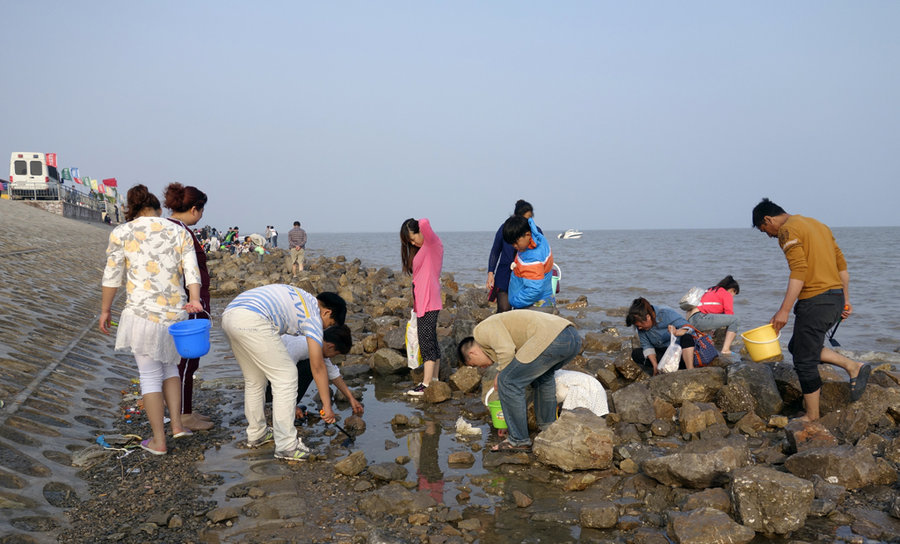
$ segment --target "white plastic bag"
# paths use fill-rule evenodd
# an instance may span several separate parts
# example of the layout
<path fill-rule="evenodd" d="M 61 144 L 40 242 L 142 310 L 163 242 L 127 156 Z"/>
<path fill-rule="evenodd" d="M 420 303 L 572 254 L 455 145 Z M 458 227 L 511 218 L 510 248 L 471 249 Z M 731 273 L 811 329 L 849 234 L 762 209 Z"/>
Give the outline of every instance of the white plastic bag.
<path fill-rule="evenodd" d="M 705 290 L 699 287 L 693 287 L 679 300 L 679 305 L 682 310 L 687 312 L 699 307 L 702 297 L 705 293 Z"/>
<path fill-rule="evenodd" d="M 410 369 L 415 369 L 422 365 L 423 361 L 419 348 L 417 330 L 417 318 L 414 310 L 412 310 L 410 318 L 407 324 L 406 333 L 406 342 L 407 364 Z"/>
<path fill-rule="evenodd" d="M 658 363 L 657 368 L 659 373 L 670 373 L 678 370 L 682 353 L 682 349 L 675 335 L 670 335 L 671 337 L 670 343 L 666 351 L 661 359 Z"/>

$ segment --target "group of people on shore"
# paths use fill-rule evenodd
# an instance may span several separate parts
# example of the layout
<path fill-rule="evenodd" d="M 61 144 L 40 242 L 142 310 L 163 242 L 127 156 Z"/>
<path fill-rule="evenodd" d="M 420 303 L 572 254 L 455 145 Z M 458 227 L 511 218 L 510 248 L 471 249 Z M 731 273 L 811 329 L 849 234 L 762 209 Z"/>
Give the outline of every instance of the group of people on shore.
<path fill-rule="evenodd" d="M 106 334 L 112 325 L 111 306 L 117 290 L 124 285 L 128 296 L 117 330 L 116 349 L 132 351 L 138 366 L 144 403 L 153 435 L 140 445 L 155 456 L 167 453 L 163 413 L 168 406 L 173 439 L 210 428 L 209 418 L 193 412 L 191 404 L 192 378 L 199 359 L 184 360 L 177 353 L 167 326 L 183 319 L 210 318 L 209 278 L 203 244 L 191 229 L 202 217 L 207 198 L 198 188 L 172 183 L 165 190 L 165 204 L 172 216 L 162 219 L 160 201 L 141 184 L 129 189 L 126 221 L 111 232 L 104 273 L 100 328 Z M 553 256 L 529 203 L 521 200 L 499 230 L 490 254 L 486 288 L 497 305 L 497 313 L 479 323 L 457 347 L 460 362 L 477 368 L 496 368 L 494 382 L 509 429 L 506 439 L 494 446 L 495 450 L 529 450 L 531 445 L 527 422 L 526 390 L 532 387 L 537 424 L 543 429 L 556 419 L 558 401 L 554 375 L 581 351 L 582 338 L 571 321 L 542 310 L 555 303 L 552 285 Z M 276 284 L 253 288 L 235 297 L 223 312 L 222 326 L 244 376 L 248 446 L 255 447 L 274 440 L 276 459 L 304 460 L 310 452 L 296 433 L 297 403 L 313 380 L 321 393 L 321 416 L 326 423 L 335 422 L 329 382 L 345 393 L 356 415 L 364 412 L 328 358 L 349 351 L 353 339 L 345 322 L 347 306 L 337 293 L 310 294 L 289 284 Z M 789 345 L 804 394 L 807 421 L 818 419 L 819 362 L 841 365 L 850 375 L 853 401 L 862 395 L 871 369 L 824 347 L 824 335 L 833 324 L 851 314 L 846 263 L 828 228 L 814 219 L 789 214 L 766 198 L 753 211 L 753 227 L 779 240 L 792 272 L 785 298 L 771 322 L 780 331 L 792 306 L 796 314 L 794 334 Z M 435 328 L 442 305 L 440 276 L 443 262 L 443 245 L 427 218 L 408 218 L 400 227 L 402 270 L 412 276 L 413 311 L 422 363 L 422 381 L 406 393 L 419 397 L 438 376 L 441 355 Z M 673 309 L 636 299 L 627 313 L 626 324 L 636 327 L 642 345 L 641 354 L 656 372 L 657 349 L 673 335 L 681 339 L 686 368 L 692 368 L 692 330 L 727 327 L 724 352 L 728 353 L 739 323 L 733 315 L 733 298 L 741 289 L 730 275 L 704 293 L 695 310 L 686 319 Z M 293 274 L 302 271 L 306 234 L 296 221 L 288 236 Z M 272 403 L 272 426 L 267 426 L 263 407 L 268 397 Z"/>

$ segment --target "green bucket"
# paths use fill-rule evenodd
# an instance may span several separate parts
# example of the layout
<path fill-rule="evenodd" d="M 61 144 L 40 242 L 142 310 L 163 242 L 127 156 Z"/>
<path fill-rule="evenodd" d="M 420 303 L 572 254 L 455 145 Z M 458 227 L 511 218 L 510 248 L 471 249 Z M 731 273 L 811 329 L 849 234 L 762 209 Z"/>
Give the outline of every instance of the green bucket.
<path fill-rule="evenodd" d="M 489 401 L 488 406 L 491 416 L 493 426 L 497 429 L 506 429 L 507 427 L 501 405 L 499 400 Z"/>

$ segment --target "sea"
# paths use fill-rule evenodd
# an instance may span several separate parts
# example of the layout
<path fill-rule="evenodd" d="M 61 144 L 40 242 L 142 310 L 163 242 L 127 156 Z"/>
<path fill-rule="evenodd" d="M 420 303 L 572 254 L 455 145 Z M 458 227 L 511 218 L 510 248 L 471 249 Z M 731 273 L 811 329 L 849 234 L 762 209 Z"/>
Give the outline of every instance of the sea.
<path fill-rule="evenodd" d="M 614 314 L 603 320 L 619 324 L 624 329 L 623 318 L 617 316 L 634 298 L 645 297 L 652 303 L 678 308 L 678 300 L 693 286 L 710 287 L 729 274 L 739 282 L 741 292 L 735 299 L 735 313 L 741 321 L 741 331 L 767 324 L 780 305 L 788 282 L 789 268 L 776 240 L 748 227 L 743 229 L 649 230 L 585 230 L 581 239 L 557 239 L 558 231 L 544 230 L 550 240 L 554 260 L 562 270 L 559 298 L 571 301 L 582 295 L 587 297 L 589 305 Z M 877 361 L 879 352 L 892 360 L 900 356 L 900 314 L 896 289 L 900 288 L 900 227 L 847 227 L 831 229 L 848 262 L 853 315 L 839 325 L 834 337 L 842 348 L 855 352 L 874 352 L 869 358 Z M 345 256 L 348 260 L 359 259 L 365 267 L 388 267 L 400 272 L 400 244 L 398 232 L 386 233 L 310 233 L 307 255 Z M 444 246 L 443 272 L 452 274 L 460 287 L 483 286 L 487 275 L 488 255 L 496 232 L 439 232 Z M 792 319 L 782 332 L 782 345 L 791 335 Z"/>

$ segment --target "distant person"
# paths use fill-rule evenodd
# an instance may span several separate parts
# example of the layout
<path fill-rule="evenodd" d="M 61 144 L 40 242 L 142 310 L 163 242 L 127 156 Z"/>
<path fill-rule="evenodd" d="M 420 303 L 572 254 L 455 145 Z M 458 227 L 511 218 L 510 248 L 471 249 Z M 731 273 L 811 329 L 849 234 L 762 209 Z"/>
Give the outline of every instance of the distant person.
<path fill-rule="evenodd" d="M 210 303 L 210 276 L 207 266 L 207 257 L 202 245 L 196 235 L 190 228 L 198 223 L 202 217 L 207 200 L 207 194 L 193 186 L 185 186 L 179 183 L 171 183 L 165 188 L 164 199 L 164 206 L 172 212 L 168 220 L 178 225 L 190 234 L 199 269 L 201 281 L 200 302 L 203 308 L 203 312 L 188 315 L 190 319 L 209 319 L 211 310 Z M 191 430 L 208 430 L 214 425 L 207 416 L 193 411 L 192 400 L 194 382 L 193 377 L 199 366 L 199 358 L 187 359 L 181 358 L 177 368 L 181 382 L 181 393 L 182 423 Z"/>
<path fill-rule="evenodd" d="M 486 286 L 491 301 L 496 300 L 497 313 L 511 310 L 512 308 L 509 302 L 509 287 L 511 271 L 511 267 L 516 255 L 516 250 L 503 239 L 503 224 L 497 230 L 489 256 L 488 271 Z M 514 214 L 529 219 L 533 218 L 534 212 L 531 204 L 521 199 L 515 203 Z M 537 229 L 542 232 L 540 228 Z"/>
<path fill-rule="evenodd" d="M 413 304 L 417 323 L 417 337 L 423 364 L 423 380 L 406 393 L 412 396 L 422 396 L 430 381 L 439 379 L 440 350 L 437 338 L 436 327 L 439 312 L 442 308 L 441 289 L 441 274 L 443 258 L 443 245 L 441 240 L 434 232 L 427 218 L 418 219 L 410 218 L 402 223 L 400 231 L 402 268 L 404 273 L 412 275 Z"/>
<path fill-rule="evenodd" d="M 267 248 L 271 247 L 271 227 L 267 225 L 266 228 L 264 235 L 265 243 L 265 247 Z"/>
<path fill-rule="evenodd" d="M 258 447 L 275 439 L 275 458 L 290 461 L 307 460 L 310 451 L 298 436 L 294 424 L 298 382 L 297 366 L 281 340 L 283 334 L 305 336 L 308 345 L 310 369 L 319 391 L 328 391 L 328 376 L 324 361 L 323 340 L 323 328 L 334 324 L 333 311 L 320 304 L 310 293 L 289 285 L 273 284 L 251 289 L 240 294 L 226 307 L 222 317 L 222 325 L 244 377 L 244 409 L 247 422 L 247 446 Z M 264 407 L 267 382 L 271 384 L 273 397 L 272 410 L 272 428 L 267 427 Z M 321 395 L 322 417 L 326 423 L 335 423 L 330 395 Z M 346 303 L 340 305 L 345 313 Z"/>
<path fill-rule="evenodd" d="M 305 248 L 307 241 L 307 235 L 305 230 L 301 228 L 301 222 L 295 221 L 292 228 L 288 234 L 288 238 L 292 267 L 292 272 L 295 277 L 299 272 L 304 270 L 304 260 Z"/>
<path fill-rule="evenodd" d="M 824 346 L 825 335 L 839 320 L 848 318 L 853 312 L 849 296 L 849 274 L 846 261 L 829 228 L 813 218 L 790 214 L 766 197 L 752 211 L 752 226 L 772 238 L 777 238 L 790 268 L 789 282 L 782 304 L 770 322 L 778 332 L 786 325 L 792 306 L 795 316 L 793 334 L 788 346 L 800 383 L 806 411 L 803 421 L 816 421 L 820 416 L 820 393 L 822 384 L 817 366 L 823 362 L 842 367 L 850 376 L 851 401 L 857 401 L 864 393 L 871 370 L 871 366 L 850 359 Z"/>
<path fill-rule="evenodd" d="M 555 421 L 557 404 L 555 372 L 573 359 L 581 351 L 582 339 L 572 323 L 561 317 L 541 312 L 526 310 L 515 310 L 489 316 L 474 328 L 473 335 L 462 340 L 457 348 L 460 361 L 469 366 L 485 368 L 497 363 L 498 372 L 493 383 L 499 396 L 508 429 L 507 438 L 493 447 L 490 451 L 531 451 L 531 442 L 528 429 L 526 388 L 532 386 L 534 402 L 534 410 L 538 426 L 543 430 Z"/>
<path fill-rule="evenodd" d="M 709 288 L 701 297 L 700 305 L 688 314 L 688 322 L 701 331 L 713 331 L 722 327 L 727 327 L 721 353 L 725 355 L 732 355 L 731 346 L 736 337 L 740 322 L 734 314 L 733 305 L 733 297 L 741 292 L 738 282 L 729 274 L 714 286 Z"/>
<path fill-rule="evenodd" d="M 658 362 L 667 349 L 670 343 L 671 335 L 676 336 L 682 349 L 682 358 L 684 367 L 688 369 L 694 369 L 694 353 L 695 343 L 687 321 L 679 312 L 672 308 L 660 305 L 652 305 L 645 298 L 641 297 L 633 300 L 626 316 L 626 325 L 636 327 L 641 347 L 632 351 L 632 359 L 639 364 L 644 365 L 648 360 L 652 368 L 652 375 L 658 375 Z"/>
<path fill-rule="evenodd" d="M 127 297 L 117 328 L 115 350 L 130 350 L 137 363 L 144 406 L 153 436 L 141 442 L 141 448 L 154 455 L 167 454 L 164 413 L 168 407 L 173 438 L 188 436 L 192 431 L 181 421 L 181 387 L 178 371 L 179 354 L 167 327 L 186 317 L 188 313 L 196 313 L 204 310 L 200 299 L 201 279 L 191 236 L 185 229 L 159 216 L 161 212 L 159 200 L 143 185 L 138 184 L 127 191 L 126 223 L 118 226 L 110 233 L 106 266 L 103 273 L 101 311 L 98 328 L 105 334 L 110 332 L 112 304 L 119 286 L 125 285 Z"/>
<path fill-rule="evenodd" d="M 278 238 L 278 233 L 275 227 L 274 226 L 270 226 L 271 238 L 271 247 L 273 248 L 277 248 L 278 246 L 277 242 Z"/>
<path fill-rule="evenodd" d="M 517 252 L 513 262 L 509 285 L 509 302 L 512 308 L 519 309 L 542 305 L 546 303 L 554 304 L 554 295 L 552 285 L 553 258 L 549 243 L 535 224 L 533 219 L 517 215 L 513 215 L 506 220 L 502 228 L 504 241 L 512 246 Z"/>

